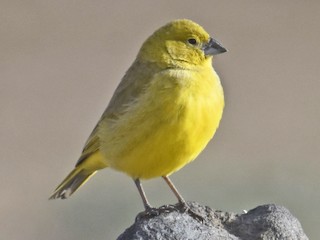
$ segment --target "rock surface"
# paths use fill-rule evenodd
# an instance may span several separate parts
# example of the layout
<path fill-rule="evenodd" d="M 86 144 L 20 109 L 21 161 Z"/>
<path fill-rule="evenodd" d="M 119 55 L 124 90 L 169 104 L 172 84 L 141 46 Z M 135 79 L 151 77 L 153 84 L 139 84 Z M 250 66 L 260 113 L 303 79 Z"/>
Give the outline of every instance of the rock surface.
<path fill-rule="evenodd" d="M 164 206 L 154 210 L 150 213 L 140 213 L 136 218 L 135 223 L 119 236 L 117 240 L 156 240 L 160 239 L 173 240 L 230 240 L 308 240 L 298 220 L 284 207 L 271 204 L 259 206 L 245 213 L 241 214 L 230 213 L 211 209 L 211 207 L 203 206 L 195 202 L 187 202 L 192 212 L 183 211 L 179 205 L 180 204 Z"/>

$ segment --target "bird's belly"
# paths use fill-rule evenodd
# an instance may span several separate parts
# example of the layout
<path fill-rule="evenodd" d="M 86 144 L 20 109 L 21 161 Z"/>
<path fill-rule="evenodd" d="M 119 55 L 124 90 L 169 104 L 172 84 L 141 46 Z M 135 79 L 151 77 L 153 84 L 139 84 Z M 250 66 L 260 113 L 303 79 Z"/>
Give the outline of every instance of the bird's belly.
<path fill-rule="evenodd" d="M 126 137 L 108 143 L 108 148 L 105 149 L 106 158 L 108 159 L 108 165 L 113 168 L 124 172 L 134 178 L 140 178 L 145 179 L 168 175 L 178 170 L 185 165 L 196 158 L 197 155 L 202 151 L 214 134 L 217 128 L 222 115 L 223 103 L 219 101 L 200 101 L 190 103 L 183 107 L 169 110 L 170 113 L 164 114 L 162 112 L 161 116 L 166 115 L 165 119 L 155 115 L 150 118 L 136 121 L 136 124 L 129 124 L 131 128 L 126 129 Z"/>

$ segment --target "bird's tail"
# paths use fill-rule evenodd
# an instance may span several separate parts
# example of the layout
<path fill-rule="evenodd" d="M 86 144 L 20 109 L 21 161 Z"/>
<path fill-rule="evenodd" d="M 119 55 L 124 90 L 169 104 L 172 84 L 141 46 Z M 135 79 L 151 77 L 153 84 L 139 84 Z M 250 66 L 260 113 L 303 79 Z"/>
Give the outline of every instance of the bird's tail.
<path fill-rule="evenodd" d="M 88 180 L 92 176 L 96 173 L 96 171 L 92 172 L 89 172 L 84 169 L 79 169 L 81 168 L 77 167 L 72 171 L 70 173 L 55 190 L 54 192 L 49 199 L 58 199 L 56 198 L 66 199 Z"/>
<path fill-rule="evenodd" d="M 81 186 L 100 169 L 107 167 L 107 166 L 103 160 L 102 161 L 101 154 L 98 152 L 80 160 L 76 166 L 62 182 L 55 190 L 54 192 L 49 199 L 58 199 L 56 198 L 66 199 L 72 194 Z"/>

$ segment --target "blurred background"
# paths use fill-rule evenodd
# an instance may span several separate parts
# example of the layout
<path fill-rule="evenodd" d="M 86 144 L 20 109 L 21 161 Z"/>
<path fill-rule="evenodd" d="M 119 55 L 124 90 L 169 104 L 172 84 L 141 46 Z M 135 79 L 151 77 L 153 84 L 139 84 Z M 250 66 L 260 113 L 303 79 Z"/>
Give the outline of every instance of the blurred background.
<path fill-rule="evenodd" d="M 147 1 L 72 1 L 0 0 L 0 161 L 0 235 L 2 239 L 62 239 L 114 239 L 133 223 L 137 213 L 143 210 L 141 199 L 131 179 L 120 173 L 108 169 L 100 172 L 68 200 L 47 201 L 49 195 L 73 167 L 78 158 L 86 140 L 106 106 L 122 76 L 133 61 L 143 41 L 159 27 L 174 19 L 189 18 L 199 23 L 228 49 L 228 53 L 215 57 L 214 65 L 221 78 L 225 90 L 226 104 L 224 116 L 217 134 L 197 160 L 173 175 L 172 179 L 184 197 L 221 210 L 239 212 L 267 203 L 273 203 L 285 206 L 298 218 L 310 239 L 319 239 L 320 211 L 320 176 L 319 172 L 320 114 L 320 79 L 320 46 L 320 2 L 291 0 L 277 1 L 256 1 L 252 0 L 234 1 Z M 144 182 L 145 189 L 152 205 L 159 206 L 177 201 L 161 178 Z"/>

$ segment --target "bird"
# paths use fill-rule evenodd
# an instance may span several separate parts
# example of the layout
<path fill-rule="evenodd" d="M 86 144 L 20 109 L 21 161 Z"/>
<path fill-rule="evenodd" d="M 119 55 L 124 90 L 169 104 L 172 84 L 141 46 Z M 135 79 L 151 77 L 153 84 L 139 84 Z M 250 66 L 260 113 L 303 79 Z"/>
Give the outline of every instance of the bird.
<path fill-rule="evenodd" d="M 133 63 L 122 78 L 107 107 L 88 139 L 74 168 L 54 191 L 49 199 L 66 199 L 72 194 L 100 169 L 109 168 L 122 172 L 132 178 L 142 199 L 145 211 L 152 209 L 141 183 L 141 180 L 162 177 L 171 189 L 181 205 L 188 209 L 187 203 L 174 185 L 169 176 L 196 158 L 214 136 L 222 117 L 224 106 L 224 94 L 220 79 L 212 65 L 213 56 L 228 51 L 219 42 L 210 36 L 202 26 L 188 19 L 176 19 L 157 29 L 142 45 Z"/>

